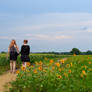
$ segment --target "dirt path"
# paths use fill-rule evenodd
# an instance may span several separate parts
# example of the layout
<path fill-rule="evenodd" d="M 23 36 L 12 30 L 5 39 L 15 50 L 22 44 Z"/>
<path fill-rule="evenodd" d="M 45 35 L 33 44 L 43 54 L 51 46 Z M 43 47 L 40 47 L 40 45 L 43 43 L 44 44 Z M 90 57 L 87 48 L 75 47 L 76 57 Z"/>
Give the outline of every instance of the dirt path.
<path fill-rule="evenodd" d="M 16 79 L 16 74 L 12 74 L 9 72 L 4 73 L 6 74 L 0 75 L 0 92 L 4 92 L 5 87 L 3 86 L 8 86 L 10 84 L 8 83 Z"/>

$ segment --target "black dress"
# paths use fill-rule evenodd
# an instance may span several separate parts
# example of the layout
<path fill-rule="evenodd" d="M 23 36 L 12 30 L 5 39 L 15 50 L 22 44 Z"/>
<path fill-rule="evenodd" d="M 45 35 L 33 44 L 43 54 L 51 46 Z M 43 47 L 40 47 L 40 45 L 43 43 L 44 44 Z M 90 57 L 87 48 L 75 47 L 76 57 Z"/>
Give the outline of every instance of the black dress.
<path fill-rule="evenodd" d="M 14 61 L 18 60 L 17 59 L 18 54 L 17 56 L 17 50 L 13 45 L 10 49 L 10 60 Z"/>
<path fill-rule="evenodd" d="M 21 60 L 24 62 L 29 62 L 30 60 L 29 56 L 30 52 L 30 48 L 29 45 L 22 45 L 21 50 Z"/>

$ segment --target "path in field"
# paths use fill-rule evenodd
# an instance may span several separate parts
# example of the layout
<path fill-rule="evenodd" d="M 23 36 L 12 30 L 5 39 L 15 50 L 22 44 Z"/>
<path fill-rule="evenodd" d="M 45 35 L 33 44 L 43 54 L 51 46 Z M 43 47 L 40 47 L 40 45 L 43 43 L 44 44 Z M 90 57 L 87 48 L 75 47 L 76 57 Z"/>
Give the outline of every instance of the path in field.
<path fill-rule="evenodd" d="M 16 74 L 12 74 L 8 71 L 9 72 L 4 73 L 6 74 L 0 75 L 0 92 L 4 92 L 5 87 L 3 86 L 9 86 L 9 82 L 10 82 L 16 79 Z"/>
<path fill-rule="evenodd" d="M 9 72 L 4 73 L 6 74 L 0 75 L 0 92 L 4 92 L 5 88 L 5 86 L 9 86 L 9 82 L 13 82 L 11 81 L 16 80 L 16 75 L 18 74 L 12 74 L 8 71 Z M 67 60 L 67 58 L 63 58 L 63 60 Z M 59 59 L 58 62 L 60 61 Z"/>

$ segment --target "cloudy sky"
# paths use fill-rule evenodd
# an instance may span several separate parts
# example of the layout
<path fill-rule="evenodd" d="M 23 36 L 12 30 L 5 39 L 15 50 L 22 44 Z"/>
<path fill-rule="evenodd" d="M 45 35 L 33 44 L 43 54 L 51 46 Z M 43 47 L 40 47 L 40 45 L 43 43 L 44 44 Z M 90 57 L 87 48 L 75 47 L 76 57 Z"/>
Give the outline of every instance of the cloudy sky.
<path fill-rule="evenodd" d="M 70 51 L 71 49 L 75 47 L 80 49 L 81 51 L 92 50 L 92 0 L 0 0 L 0 51 L 7 51 L 8 46 L 10 43 L 11 39 L 16 39 L 17 43 L 19 47 L 20 48 L 23 43 L 24 38 L 29 40 L 29 44 L 31 47 L 31 52 L 52 51 L 57 51 L 61 52 L 66 51 Z"/>

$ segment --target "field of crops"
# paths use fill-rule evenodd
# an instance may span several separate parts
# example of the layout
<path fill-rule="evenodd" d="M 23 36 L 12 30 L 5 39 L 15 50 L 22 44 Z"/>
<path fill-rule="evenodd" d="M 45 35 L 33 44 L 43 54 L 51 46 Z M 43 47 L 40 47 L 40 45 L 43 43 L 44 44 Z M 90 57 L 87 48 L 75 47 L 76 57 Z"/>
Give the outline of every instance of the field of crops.
<path fill-rule="evenodd" d="M 32 54 L 31 56 L 30 54 L 31 62 L 27 64 L 27 68 L 25 70 L 25 67 L 21 66 L 21 69 L 16 72 L 17 73 L 17 77 L 16 81 L 12 82 L 11 85 L 12 86 L 9 91 L 10 92 L 92 92 L 92 56 L 90 55 L 81 55 L 75 56 L 77 55 L 70 56 L 66 56 L 50 54 Z M 4 64 L 4 67 L 9 64 L 9 60 L 8 62 L 6 58 L 5 60 L 5 55 L 1 55 L 0 58 L 4 59 L 2 60 L 0 59 L 2 62 L 2 67 Z M 18 56 L 17 67 L 19 67 L 21 63 L 20 58 Z M 1 67 L 0 67 L 1 69 L 3 68 Z"/>

